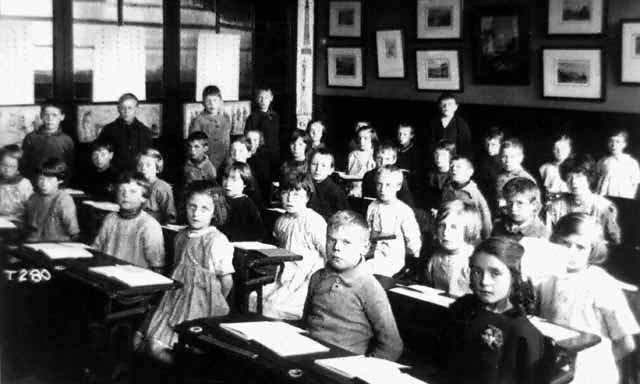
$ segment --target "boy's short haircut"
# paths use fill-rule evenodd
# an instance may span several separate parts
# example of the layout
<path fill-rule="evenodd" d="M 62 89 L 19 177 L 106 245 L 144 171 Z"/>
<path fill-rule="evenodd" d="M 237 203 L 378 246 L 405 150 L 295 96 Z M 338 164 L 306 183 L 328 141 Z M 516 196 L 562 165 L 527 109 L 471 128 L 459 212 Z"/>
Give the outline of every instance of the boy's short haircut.
<path fill-rule="evenodd" d="M 212 224 L 218 227 L 223 225 L 227 220 L 230 209 L 225 197 L 223 189 L 213 181 L 209 180 L 195 180 L 187 185 L 185 195 L 185 202 L 188 202 L 193 195 L 199 194 L 209 196 L 212 198 L 214 209 L 212 220 Z"/>
<path fill-rule="evenodd" d="M 582 154 L 584 155 L 579 155 L 569 161 L 565 162 L 567 163 L 565 167 L 560 166 L 560 175 L 563 180 L 567 181 L 570 174 L 580 174 L 584 175 L 587 179 L 590 187 L 593 188 L 594 184 L 597 179 L 597 174 L 596 163 L 592 156 L 588 154 Z"/>
<path fill-rule="evenodd" d="M 455 155 L 457 156 L 452 157 L 451 162 L 452 165 L 454 161 L 461 161 L 465 163 L 470 169 L 474 171 L 475 170 L 474 166 L 472 162 L 469 158 L 463 156 L 459 156 Z"/>
<path fill-rule="evenodd" d="M 238 172 L 245 185 L 245 190 L 250 190 L 254 183 L 254 178 L 250 166 L 246 163 L 234 161 L 234 162 L 226 166 L 224 170 L 224 178 L 228 178 L 231 172 Z"/>
<path fill-rule="evenodd" d="M 246 137 L 242 136 L 239 136 L 232 140 L 231 144 L 238 143 L 242 144 L 246 147 L 247 151 L 250 151 L 250 145 L 249 141 Z"/>
<path fill-rule="evenodd" d="M 58 109 L 63 116 L 64 114 L 64 109 L 63 109 L 61 104 L 54 100 L 50 99 L 42 103 L 40 109 L 40 113 L 43 114 L 46 108 L 52 107 Z"/>
<path fill-rule="evenodd" d="M 62 159 L 55 157 L 48 158 L 38 167 L 37 172 L 38 175 L 43 175 L 49 177 L 55 177 L 59 180 L 64 180 L 67 174 L 68 168 L 66 164 Z"/>
<path fill-rule="evenodd" d="M 626 143 L 629 143 L 629 135 L 628 130 L 627 130 L 623 128 L 615 128 L 610 131 L 608 138 L 619 136 L 623 137 Z"/>
<path fill-rule="evenodd" d="M 271 87 L 266 85 L 262 85 L 256 88 L 256 95 L 260 95 L 258 94 L 262 92 L 267 92 L 273 95 L 273 92 Z"/>
<path fill-rule="evenodd" d="M 523 143 L 518 139 L 513 137 L 505 140 L 503 142 L 501 147 L 501 151 L 503 151 L 506 149 L 512 148 L 520 150 L 523 156 L 525 152 Z"/>
<path fill-rule="evenodd" d="M 326 149 L 322 148 L 314 150 L 310 160 L 312 161 L 314 157 L 318 155 L 327 156 L 331 159 L 331 165 L 333 168 L 335 164 L 335 160 L 334 156 L 331 152 Z"/>
<path fill-rule="evenodd" d="M 309 146 L 310 141 L 308 136 L 305 131 L 298 129 L 294 129 L 294 130 L 291 135 L 289 140 L 289 144 L 291 144 L 295 143 L 298 139 L 302 138 L 307 146 Z"/>
<path fill-rule="evenodd" d="M 357 140 L 359 136 L 359 133 L 363 131 L 370 131 L 371 133 L 372 142 L 374 146 L 378 143 L 379 139 L 377 133 L 377 132 L 373 126 L 369 125 L 364 125 L 362 126 L 357 128 L 355 134 L 355 139 Z"/>
<path fill-rule="evenodd" d="M 119 174 L 116 184 L 116 190 L 120 185 L 132 183 L 139 185 L 143 190 L 143 197 L 148 199 L 150 195 L 150 183 L 146 181 L 143 174 L 139 172 L 126 171 Z"/>
<path fill-rule="evenodd" d="M 138 106 L 139 100 L 133 93 L 124 93 L 124 94 L 120 96 L 118 100 L 118 104 L 120 104 L 127 100 L 134 100 Z"/>
<path fill-rule="evenodd" d="M 114 153 L 113 146 L 110 142 L 106 141 L 103 141 L 97 140 L 92 143 L 91 148 L 91 153 L 103 149 L 111 153 Z"/>
<path fill-rule="evenodd" d="M 481 239 L 482 223 L 480 214 L 477 208 L 470 203 L 459 200 L 452 200 L 441 205 L 436 216 L 436 224 L 438 225 L 451 216 L 459 216 L 463 222 L 464 226 L 464 239 L 467 244 L 475 245 Z"/>
<path fill-rule="evenodd" d="M 327 233 L 334 231 L 342 227 L 349 226 L 353 226 L 357 228 L 361 231 L 362 235 L 362 240 L 369 242 L 370 236 L 370 232 L 367 224 L 364 218 L 358 213 L 354 211 L 350 210 L 343 210 L 337 212 L 330 217 L 327 222 Z"/>
<path fill-rule="evenodd" d="M 448 151 L 453 158 L 456 154 L 456 144 L 450 140 L 442 139 L 437 142 L 435 147 L 434 150 L 434 154 L 436 151 L 443 150 Z"/>
<path fill-rule="evenodd" d="M 393 152 L 394 155 L 397 159 L 398 150 L 396 146 L 393 143 L 389 142 L 383 142 L 378 148 L 378 149 L 377 153 L 381 153 L 389 151 Z"/>
<path fill-rule="evenodd" d="M 155 160 L 156 164 L 157 172 L 159 174 L 163 171 L 164 167 L 164 159 L 161 153 L 157 149 L 151 148 L 149 148 L 144 151 L 140 153 L 136 156 L 136 164 L 140 161 L 141 157 L 146 156 L 150 157 Z"/>
<path fill-rule="evenodd" d="M 245 137 L 248 137 L 248 133 L 252 132 L 256 132 L 259 136 L 259 146 L 263 146 L 265 144 L 263 132 L 257 129 L 250 128 L 252 129 L 247 129 L 245 132 Z"/>
<path fill-rule="evenodd" d="M 451 99 L 455 101 L 457 105 L 457 98 L 454 93 L 450 92 L 444 92 L 438 97 L 437 102 L 437 104 L 440 104 L 442 101 Z"/>
<path fill-rule="evenodd" d="M 402 122 L 398 124 L 397 129 L 398 130 L 401 128 L 410 128 L 412 135 L 415 135 L 415 130 L 412 124 L 410 124 L 406 122 Z"/>
<path fill-rule="evenodd" d="M 504 131 L 498 126 L 491 126 L 484 137 L 485 142 L 486 141 L 490 140 L 497 139 L 502 142 L 504 138 Z"/>
<path fill-rule="evenodd" d="M 315 192 L 315 187 L 314 189 L 313 183 L 305 173 L 293 171 L 282 175 L 280 183 L 280 191 L 283 192 L 297 190 L 304 190 L 307 194 L 307 195 L 310 200 Z"/>
<path fill-rule="evenodd" d="M 502 190 L 503 196 L 507 199 L 516 195 L 521 194 L 527 195 L 531 203 L 537 204 L 535 205 L 539 207 L 541 206 L 541 196 L 540 189 L 536 183 L 532 180 L 528 178 L 522 177 L 515 177 L 508 181 L 504 186 Z"/>
<path fill-rule="evenodd" d="M 366 126 L 373 127 L 373 124 L 370 122 L 372 121 L 364 120 L 357 120 L 355 124 L 354 131 L 356 131 L 360 128 Z"/>
<path fill-rule="evenodd" d="M 322 126 L 323 130 L 323 137 L 326 130 L 326 125 L 324 121 L 320 119 L 314 119 L 309 121 L 306 127 L 305 132 L 309 133 L 311 126 L 315 124 L 319 124 Z"/>
<path fill-rule="evenodd" d="M 404 175 L 401 169 L 395 165 L 386 165 L 381 167 L 380 167 L 376 170 L 375 179 L 377 181 L 379 180 L 380 176 L 384 173 L 388 173 L 397 178 L 398 178 L 399 184 L 401 186 L 404 181 Z"/>
<path fill-rule="evenodd" d="M 205 132 L 201 131 L 195 131 L 191 133 L 190 133 L 187 138 L 187 143 L 196 142 L 194 141 L 199 141 L 204 145 L 208 146 L 208 136 Z"/>
<path fill-rule="evenodd" d="M 23 156 L 23 151 L 21 147 L 17 144 L 10 144 L 3 147 L 2 146 L 1 152 L 2 154 L 0 158 L 0 162 L 4 157 L 5 156 L 10 156 L 18 160 L 21 160 Z"/>
<path fill-rule="evenodd" d="M 202 92 L 202 98 L 203 102 L 208 96 L 216 96 L 222 99 L 222 95 L 220 90 L 217 86 L 213 85 L 209 85 L 204 88 Z"/>

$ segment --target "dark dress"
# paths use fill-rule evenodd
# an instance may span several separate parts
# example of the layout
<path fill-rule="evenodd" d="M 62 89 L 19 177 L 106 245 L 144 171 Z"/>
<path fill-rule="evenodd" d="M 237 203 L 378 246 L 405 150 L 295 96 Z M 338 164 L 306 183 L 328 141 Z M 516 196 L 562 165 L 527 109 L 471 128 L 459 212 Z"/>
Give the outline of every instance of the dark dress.
<path fill-rule="evenodd" d="M 439 116 L 429 122 L 427 132 L 426 143 L 428 151 L 427 153 L 433 153 L 433 151 L 439 141 L 445 139 L 450 141 L 456 144 L 456 154 L 472 159 L 473 153 L 471 143 L 472 145 L 472 139 L 471 132 L 468 125 L 465 120 L 460 117 L 455 115 L 450 121 L 446 128 L 442 126 L 441 117 Z"/>
<path fill-rule="evenodd" d="M 272 174 L 270 165 L 269 154 L 264 147 L 260 147 L 247 161 L 249 165 L 262 194 L 262 198 L 264 202 L 269 202 L 271 197 L 270 195 L 271 189 Z"/>
<path fill-rule="evenodd" d="M 343 189 L 334 182 L 331 177 L 327 177 L 326 179 L 319 183 L 314 182 L 315 191 L 308 203 L 307 206 L 315 211 L 325 218 L 326 220 L 338 211 L 350 209 L 346 194 Z"/>
<path fill-rule="evenodd" d="M 82 178 L 82 186 L 85 190 L 91 199 L 101 201 L 115 201 L 116 195 L 116 184 L 119 174 L 119 172 L 113 167 L 112 166 L 101 172 L 94 167 L 93 166 Z"/>
<path fill-rule="evenodd" d="M 276 167 L 280 162 L 280 122 L 278 114 L 273 111 L 264 112 L 259 110 L 254 110 L 251 115 L 247 118 L 245 126 L 245 132 L 248 130 L 257 130 L 263 133 L 264 140 L 267 151 L 270 154 L 271 166 Z"/>
<path fill-rule="evenodd" d="M 377 198 L 377 191 L 375 178 L 376 176 L 377 168 L 365 173 L 363 177 L 362 186 L 362 193 L 363 197 Z M 415 208 L 416 207 L 415 202 L 407 181 L 405 178 L 400 189 L 397 194 L 398 199 L 402 201 L 410 207 Z"/>
<path fill-rule="evenodd" d="M 150 129 L 136 118 L 131 124 L 127 125 L 122 119 L 118 118 L 104 127 L 97 139 L 98 142 L 106 142 L 112 145 L 114 154 L 112 164 L 115 168 L 126 171 L 135 170 L 136 166 L 135 161 L 137 155 L 153 145 L 152 135 Z"/>
<path fill-rule="evenodd" d="M 255 203 L 248 196 L 244 195 L 236 198 L 227 198 L 230 208 L 229 215 L 226 222 L 222 228 L 222 232 L 228 237 L 229 241 L 259 241 L 264 239 L 264 226 L 258 209 Z"/>
<path fill-rule="evenodd" d="M 424 200 L 422 203 L 425 208 L 438 209 L 442 203 L 442 193 L 449 180 L 449 172 L 440 172 L 436 170 L 432 170 L 427 173 L 424 187 L 424 192 L 423 196 Z"/>
<path fill-rule="evenodd" d="M 398 156 L 396 164 L 399 168 L 407 170 L 408 174 L 405 173 L 405 176 L 408 180 L 408 184 L 413 195 L 416 196 L 422 193 L 420 182 L 424 176 L 424 165 L 425 161 L 417 147 L 413 142 L 405 148 L 398 148 Z"/>
<path fill-rule="evenodd" d="M 547 369 L 545 351 L 550 349 L 546 347 L 545 338 L 525 317 L 513 309 L 500 314 L 485 310 L 474 295 L 465 295 L 450 306 L 450 318 L 442 334 L 440 362 L 456 383 L 493 384 L 536 384 L 548 382 L 549 369 Z"/>

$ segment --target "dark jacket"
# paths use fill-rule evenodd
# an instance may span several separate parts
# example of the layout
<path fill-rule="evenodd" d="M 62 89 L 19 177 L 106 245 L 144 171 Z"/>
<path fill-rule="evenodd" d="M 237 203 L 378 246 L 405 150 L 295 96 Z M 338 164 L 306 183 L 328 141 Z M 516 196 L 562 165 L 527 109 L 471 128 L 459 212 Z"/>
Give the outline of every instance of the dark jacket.
<path fill-rule="evenodd" d="M 118 118 L 104 127 L 97 140 L 101 142 L 107 142 L 111 144 L 113 148 L 114 154 L 112 162 L 112 166 L 123 171 L 134 170 L 136 166 L 135 161 L 137 154 L 149 148 L 153 145 L 152 135 L 150 129 L 136 118 L 132 123 L 128 125 Z"/>

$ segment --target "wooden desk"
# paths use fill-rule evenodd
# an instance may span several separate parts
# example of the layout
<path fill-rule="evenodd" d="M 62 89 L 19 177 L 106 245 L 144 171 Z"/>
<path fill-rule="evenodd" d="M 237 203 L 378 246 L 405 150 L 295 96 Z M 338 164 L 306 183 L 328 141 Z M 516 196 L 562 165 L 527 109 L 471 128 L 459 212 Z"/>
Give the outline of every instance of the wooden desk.
<path fill-rule="evenodd" d="M 219 328 L 219 324 L 227 322 L 236 322 L 270 320 L 262 316 L 256 315 L 235 315 L 222 317 L 200 319 L 182 323 L 175 328 L 179 336 L 179 340 L 176 346 L 179 375 L 183 383 L 187 373 L 191 372 L 189 365 L 192 361 L 193 355 L 191 351 L 195 348 L 206 353 L 206 361 L 213 362 L 219 359 L 231 359 L 224 364 L 234 364 L 233 366 L 225 365 L 225 369 L 219 370 L 213 369 L 214 373 L 221 374 L 232 374 L 231 382 L 303 383 L 316 384 L 342 384 L 355 383 L 359 381 L 346 378 L 315 364 L 316 359 L 351 356 L 354 354 L 333 345 L 314 339 L 331 349 L 327 352 L 283 358 L 254 342 L 241 339 Z M 429 379 L 429 384 L 445 384 L 441 382 Z M 237 377 L 243 374 L 247 377 Z M 297 372 L 300 376 L 294 377 Z M 246 378 L 250 381 L 241 381 Z"/>

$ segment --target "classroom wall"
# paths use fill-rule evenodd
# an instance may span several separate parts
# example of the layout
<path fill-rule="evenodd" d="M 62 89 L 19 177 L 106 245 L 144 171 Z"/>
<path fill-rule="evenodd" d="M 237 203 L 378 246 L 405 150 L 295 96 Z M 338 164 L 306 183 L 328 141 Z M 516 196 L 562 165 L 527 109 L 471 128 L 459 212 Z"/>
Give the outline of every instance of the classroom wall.
<path fill-rule="evenodd" d="M 640 0 L 609 0 L 605 38 L 549 38 L 545 36 L 546 0 L 465 0 L 463 40 L 459 42 L 432 42 L 415 39 L 416 9 L 416 0 L 365 0 L 363 9 L 364 25 L 362 39 L 337 39 L 328 37 L 328 0 L 318 0 L 316 7 L 316 51 L 315 94 L 321 96 L 344 96 L 432 101 L 438 97 L 438 92 L 420 92 L 416 90 L 415 49 L 460 48 L 462 52 L 464 91 L 460 95 L 461 103 L 576 110 L 636 113 L 640 111 L 640 87 L 619 85 L 620 39 L 620 20 L 624 18 L 640 18 Z M 522 86 L 499 86 L 474 84 L 472 73 L 472 34 L 473 12 L 477 7 L 500 4 L 509 5 L 521 4 L 529 8 L 531 84 Z M 601 47 L 605 49 L 606 87 L 606 102 L 596 102 L 542 100 L 541 95 L 541 68 L 540 51 L 541 47 Z M 357 46 L 364 47 L 366 79 L 366 87 L 362 89 L 332 88 L 327 87 L 326 45 Z M 400 80 L 376 79 L 375 30 L 404 28 L 406 42 L 405 58 L 406 78 Z"/>

